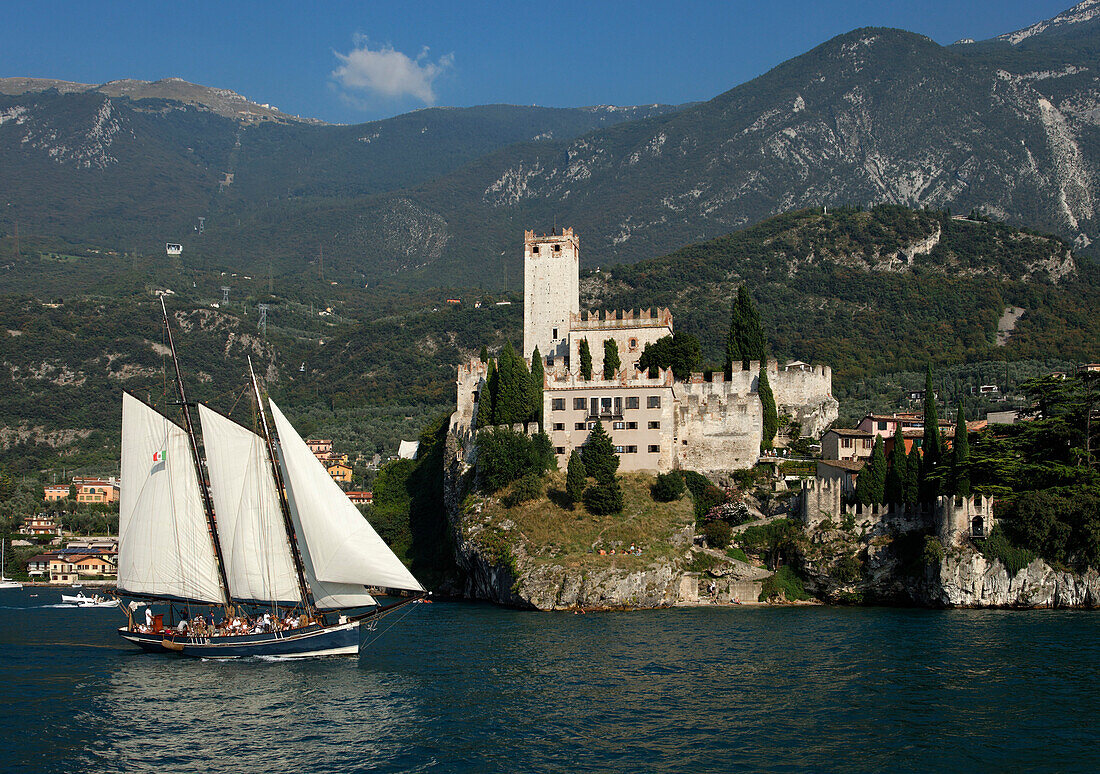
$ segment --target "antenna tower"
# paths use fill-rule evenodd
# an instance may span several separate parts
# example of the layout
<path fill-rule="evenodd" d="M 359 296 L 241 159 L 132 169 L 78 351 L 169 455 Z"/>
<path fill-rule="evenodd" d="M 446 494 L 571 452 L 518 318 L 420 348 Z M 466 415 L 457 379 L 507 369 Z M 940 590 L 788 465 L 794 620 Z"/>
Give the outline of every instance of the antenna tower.
<path fill-rule="evenodd" d="M 268 305 L 260 303 L 258 306 L 259 315 L 258 328 L 262 336 L 266 338 L 267 328 L 267 317 Z"/>
<path fill-rule="evenodd" d="M 205 217 L 198 217 L 198 232 L 200 235 L 204 233 L 204 229 Z"/>
<path fill-rule="evenodd" d="M 231 289 L 229 286 L 220 286 L 223 293 L 223 299 L 222 303 L 228 306 L 229 302 L 229 293 Z"/>

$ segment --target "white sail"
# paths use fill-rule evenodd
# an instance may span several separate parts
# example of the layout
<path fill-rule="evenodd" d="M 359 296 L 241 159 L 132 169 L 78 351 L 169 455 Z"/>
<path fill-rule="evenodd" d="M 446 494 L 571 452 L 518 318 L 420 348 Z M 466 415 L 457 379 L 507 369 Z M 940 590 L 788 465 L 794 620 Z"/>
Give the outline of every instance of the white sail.
<path fill-rule="evenodd" d="M 365 602 L 346 602 L 360 594 L 367 597 L 362 586 L 409 590 L 424 590 L 420 584 L 379 536 L 326 471 L 275 404 L 270 403 L 278 434 L 281 458 L 285 470 L 289 501 L 299 539 L 305 544 L 306 569 L 318 607 L 328 608 L 370 604 Z"/>
<path fill-rule="evenodd" d="M 198 407 L 222 554 L 232 597 L 242 600 L 296 602 L 302 599 L 264 439 L 199 403 Z"/>
<path fill-rule="evenodd" d="M 121 591 L 222 604 L 226 601 L 186 431 L 128 393 L 123 393 L 123 407 L 118 576 L 118 587 Z"/>

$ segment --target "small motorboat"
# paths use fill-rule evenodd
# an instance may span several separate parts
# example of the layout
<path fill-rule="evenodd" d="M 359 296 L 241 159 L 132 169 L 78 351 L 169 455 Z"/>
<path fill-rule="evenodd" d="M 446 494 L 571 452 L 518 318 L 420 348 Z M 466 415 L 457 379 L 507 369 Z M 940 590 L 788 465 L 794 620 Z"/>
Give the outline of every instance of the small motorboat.
<path fill-rule="evenodd" d="M 116 599 L 102 597 L 98 594 L 88 597 L 82 591 L 76 595 L 61 595 L 62 603 L 79 607 L 111 608 L 118 606 L 118 600 Z"/>

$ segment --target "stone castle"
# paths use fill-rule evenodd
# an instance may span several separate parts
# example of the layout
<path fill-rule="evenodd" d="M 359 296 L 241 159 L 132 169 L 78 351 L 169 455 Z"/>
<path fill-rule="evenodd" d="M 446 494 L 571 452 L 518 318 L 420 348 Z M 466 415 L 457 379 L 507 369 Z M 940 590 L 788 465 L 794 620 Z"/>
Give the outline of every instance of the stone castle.
<path fill-rule="evenodd" d="M 654 378 L 636 368 L 645 346 L 673 333 L 673 317 L 668 308 L 581 313 L 579 299 L 579 236 L 570 228 L 543 237 L 526 230 L 524 242 L 524 356 L 529 364 L 536 347 L 544 360 L 543 425 L 554 446 L 560 469 L 564 469 L 571 451 L 582 447 L 597 419 L 603 423 L 618 451 L 621 471 L 665 472 L 680 469 L 718 474 L 755 465 L 760 455 L 763 411 L 757 388 L 761 367 L 766 369 L 779 411 L 801 423 L 803 435 L 817 437 L 838 416 L 838 403 L 831 393 L 831 368 L 797 363 L 781 367 L 776 361 L 754 362 L 745 370 L 736 362 L 731 375 L 694 373 L 687 381 L 675 380 L 671 371 L 660 370 Z M 457 409 L 450 426 L 455 435 L 471 437 L 476 424 L 478 396 L 485 385 L 488 365 L 475 359 L 459 367 Z M 616 344 L 622 366 L 610 379 L 603 378 L 604 342 L 610 338 Z M 594 378 L 586 381 L 580 374 L 581 341 L 588 341 Z"/>

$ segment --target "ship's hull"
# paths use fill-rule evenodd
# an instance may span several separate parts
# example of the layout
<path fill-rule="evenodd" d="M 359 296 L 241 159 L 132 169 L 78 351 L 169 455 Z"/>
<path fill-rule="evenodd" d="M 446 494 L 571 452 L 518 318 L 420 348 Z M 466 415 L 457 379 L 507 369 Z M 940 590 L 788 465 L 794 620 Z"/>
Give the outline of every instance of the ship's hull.
<path fill-rule="evenodd" d="M 298 658 L 357 654 L 359 645 L 358 622 L 354 621 L 332 626 L 313 626 L 288 631 L 218 637 L 177 635 L 170 632 L 146 633 L 119 628 L 119 636 L 148 652 L 169 653 L 201 658 L 222 659 L 263 656 Z"/>

